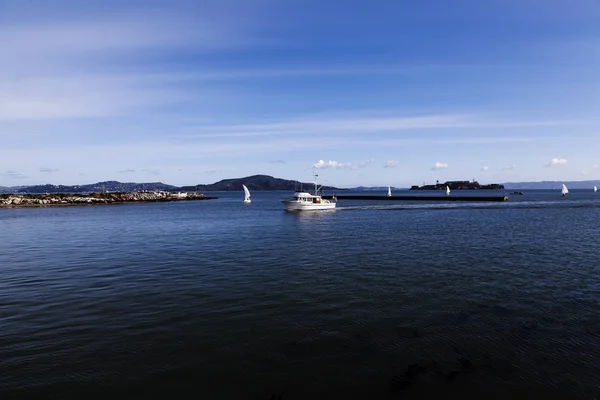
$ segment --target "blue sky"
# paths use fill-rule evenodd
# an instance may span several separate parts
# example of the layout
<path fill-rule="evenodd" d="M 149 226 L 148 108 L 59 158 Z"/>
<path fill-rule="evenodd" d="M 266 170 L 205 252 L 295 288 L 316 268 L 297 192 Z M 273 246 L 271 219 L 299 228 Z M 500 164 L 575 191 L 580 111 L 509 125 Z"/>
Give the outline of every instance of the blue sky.
<path fill-rule="evenodd" d="M 330 184 L 341 186 L 376 185 L 407 186 L 446 180 L 476 179 L 483 183 L 528 180 L 600 180 L 600 4 L 595 0 L 560 1 L 554 0 L 360 1 L 275 0 L 143 1 L 0 1 L 0 187 L 42 183 L 79 184 L 103 180 L 158 181 L 177 185 L 205 183 L 255 174 L 310 181 L 314 170 Z"/>

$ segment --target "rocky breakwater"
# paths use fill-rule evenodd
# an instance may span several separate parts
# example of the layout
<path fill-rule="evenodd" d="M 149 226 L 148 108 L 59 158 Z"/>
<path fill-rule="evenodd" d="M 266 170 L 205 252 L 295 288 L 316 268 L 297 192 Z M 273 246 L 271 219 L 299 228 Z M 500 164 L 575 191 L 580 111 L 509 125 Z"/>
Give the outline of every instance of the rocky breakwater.
<path fill-rule="evenodd" d="M 216 199 L 218 197 L 210 197 L 203 194 L 191 192 L 176 193 L 157 191 L 151 192 L 113 193 L 102 193 L 80 194 L 75 195 L 69 194 L 10 194 L 0 195 L 0 207 L 36 206 L 57 205 L 80 205 L 103 204 L 116 204 L 146 202 L 162 202 L 179 201 L 202 200 Z"/>

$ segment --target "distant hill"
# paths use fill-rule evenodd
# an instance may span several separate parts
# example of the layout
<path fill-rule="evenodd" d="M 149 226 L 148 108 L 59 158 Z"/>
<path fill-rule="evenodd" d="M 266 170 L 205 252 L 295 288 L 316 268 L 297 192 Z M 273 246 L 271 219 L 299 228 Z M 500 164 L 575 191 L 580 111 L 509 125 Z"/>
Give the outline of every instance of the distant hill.
<path fill-rule="evenodd" d="M 172 191 L 177 190 L 176 186 L 164 184 L 160 182 L 148 183 L 123 183 L 116 181 L 106 181 L 92 184 L 67 186 L 65 185 L 57 185 L 47 184 L 22 187 L 14 191 L 16 193 L 84 193 L 108 191 L 109 192 L 137 192 L 146 190 L 149 191 Z"/>
<path fill-rule="evenodd" d="M 23 186 L 8 187 L 0 186 L 0 194 L 13 193 L 17 193 L 15 192 L 23 187 Z"/>
<path fill-rule="evenodd" d="M 152 191 L 168 191 L 172 192 L 183 191 L 198 191 L 202 192 L 213 191 L 239 191 L 244 183 L 251 191 L 272 190 L 278 190 L 293 191 L 300 188 L 311 191 L 314 189 L 314 183 L 302 183 L 298 181 L 281 179 L 266 175 L 254 175 L 242 178 L 225 179 L 212 184 L 201 184 L 190 186 L 177 186 L 165 184 L 161 182 L 141 183 L 124 183 L 116 181 L 107 181 L 90 184 L 80 185 L 57 185 L 49 184 L 28 186 L 10 187 L 0 187 L 0 193 L 86 193 L 107 191 L 108 192 L 129 192 Z M 329 186 L 324 186 L 324 190 L 345 190 Z"/>
<path fill-rule="evenodd" d="M 301 188 L 312 191 L 314 188 L 314 183 L 302 183 L 298 181 L 281 179 L 266 175 L 255 175 L 241 178 L 225 179 L 212 184 L 201 184 L 193 186 L 184 186 L 179 189 L 182 191 L 198 191 L 202 192 L 209 191 L 236 191 L 241 190 L 242 184 L 246 185 L 250 191 L 273 190 L 293 191 Z M 324 186 L 323 189 L 328 190 L 344 190 L 330 186 Z"/>
<path fill-rule="evenodd" d="M 277 178 L 267 175 L 253 175 L 248 177 L 226 179 L 210 184 L 203 184 L 184 186 L 177 186 L 165 184 L 161 182 L 138 183 L 130 182 L 107 181 L 81 185 L 59 185 L 47 184 L 41 185 L 8 187 L 0 186 L 0 193 L 85 193 L 106 191 L 111 192 L 169 191 L 173 192 L 180 191 L 198 191 L 202 192 L 217 191 L 236 191 L 241 190 L 241 185 L 245 184 L 252 191 L 272 190 L 291 191 L 302 188 L 306 191 L 311 191 L 315 188 L 313 183 L 302 182 Z M 559 189 L 563 183 L 570 189 L 591 189 L 594 185 L 600 187 L 600 180 L 590 180 L 586 181 L 553 181 L 531 182 L 507 182 L 502 184 L 508 190 L 535 189 Z M 365 191 L 369 190 L 376 191 L 387 191 L 387 186 L 376 186 L 372 187 L 361 186 L 350 189 Z M 339 188 L 325 185 L 324 190 L 349 190 L 345 188 Z M 392 187 L 391 190 L 407 190 L 402 188 Z"/>
<path fill-rule="evenodd" d="M 594 186 L 600 187 L 600 180 L 589 180 L 585 181 L 552 181 L 530 182 L 508 182 L 504 183 L 505 189 L 560 189 L 562 184 L 564 184 L 570 189 L 590 189 Z"/>

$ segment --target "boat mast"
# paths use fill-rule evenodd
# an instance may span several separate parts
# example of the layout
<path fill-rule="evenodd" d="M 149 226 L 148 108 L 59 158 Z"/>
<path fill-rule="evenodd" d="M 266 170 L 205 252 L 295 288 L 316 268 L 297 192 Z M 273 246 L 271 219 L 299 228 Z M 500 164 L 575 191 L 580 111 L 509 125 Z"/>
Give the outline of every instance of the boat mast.
<path fill-rule="evenodd" d="M 314 174 L 313 172 L 314 179 L 315 191 L 315 196 L 319 195 L 318 194 L 317 182 L 318 174 Z"/>

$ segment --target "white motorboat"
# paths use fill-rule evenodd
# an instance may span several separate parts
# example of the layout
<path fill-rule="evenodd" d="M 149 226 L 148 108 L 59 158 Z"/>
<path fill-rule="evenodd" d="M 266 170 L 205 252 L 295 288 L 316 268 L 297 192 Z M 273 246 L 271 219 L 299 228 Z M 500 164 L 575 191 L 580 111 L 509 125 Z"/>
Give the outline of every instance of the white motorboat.
<path fill-rule="evenodd" d="M 244 192 L 244 198 L 242 202 L 244 204 L 250 204 L 251 202 L 250 197 L 250 193 L 247 187 L 243 184 L 242 185 Z"/>
<path fill-rule="evenodd" d="M 336 209 L 336 201 L 335 196 L 330 200 L 324 199 L 319 194 L 319 188 L 317 185 L 317 179 L 318 175 L 315 174 L 315 193 L 313 194 L 308 193 L 301 190 L 294 193 L 292 198 L 283 199 L 280 201 L 284 204 L 286 211 L 305 211 L 328 210 Z"/>

